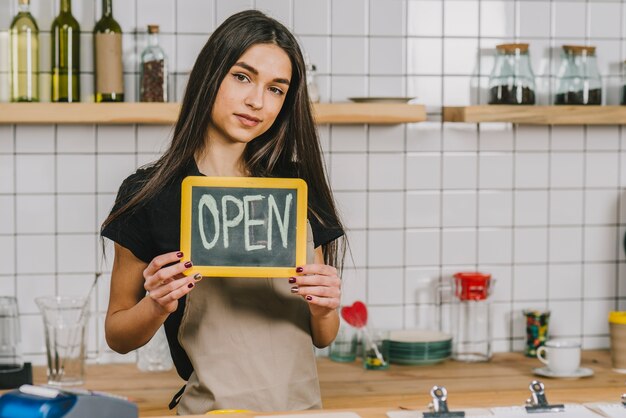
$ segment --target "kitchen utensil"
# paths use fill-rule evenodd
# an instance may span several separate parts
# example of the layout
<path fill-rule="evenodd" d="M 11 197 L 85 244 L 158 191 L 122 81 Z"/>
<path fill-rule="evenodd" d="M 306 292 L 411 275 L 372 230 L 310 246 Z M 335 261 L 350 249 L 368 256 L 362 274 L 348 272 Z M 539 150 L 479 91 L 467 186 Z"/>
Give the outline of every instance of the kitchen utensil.
<path fill-rule="evenodd" d="M 371 334 L 367 327 L 368 314 L 366 305 L 360 301 L 356 301 L 351 305 L 342 307 L 341 312 L 342 318 L 349 324 L 363 331 L 364 341 L 367 348 L 363 351 L 367 352 L 371 348 L 375 354 L 377 359 L 381 362 L 382 365 L 386 365 L 386 360 L 381 353 L 378 347 L 374 342 Z"/>

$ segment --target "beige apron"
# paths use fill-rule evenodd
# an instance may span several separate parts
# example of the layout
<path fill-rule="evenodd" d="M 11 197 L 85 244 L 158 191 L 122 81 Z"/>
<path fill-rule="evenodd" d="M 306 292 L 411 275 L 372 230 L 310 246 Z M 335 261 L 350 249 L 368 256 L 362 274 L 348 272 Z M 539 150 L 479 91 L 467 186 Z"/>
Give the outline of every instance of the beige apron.
<path fill-rule="evenodd" d="M 185 308 L 178 335 L 178 339 L 189 357 L 194 369 L 189 379 L 177 409 L 179 415 L 201 414 L 214 409 L 245 409 L 255 411 L 279 411 L 321 408 L 321 399 L 315 359 L 310 328 L 310 316 L 307 302 L 301 296 L 290 293 L 292 285 L 286 278 L 206 278 L 196 284 L 196 288 L 188 294 Z M 307 264 L 314 261 L 314 249 L 311 228 L 307 223 Z"/>

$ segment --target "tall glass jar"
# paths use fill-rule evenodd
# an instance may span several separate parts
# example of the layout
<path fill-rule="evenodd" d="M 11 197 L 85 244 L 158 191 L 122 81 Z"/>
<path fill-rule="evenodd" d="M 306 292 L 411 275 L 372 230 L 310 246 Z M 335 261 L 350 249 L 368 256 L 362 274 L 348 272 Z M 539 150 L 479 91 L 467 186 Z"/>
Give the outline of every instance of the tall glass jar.
<path fill-rule="evenodd" d="M 524 43 L 516 43 L 512 44 L 501 44 L 496 46 L 496 57 L 489 81 L 489 85 L 490 95 L 489 104 L 528 105 L 535 104 L 535 77 L 530 63 L 530 59 L 528 51 L 528 44 Z"/>
<path fill-rule="evenodd" d="M 141 54 L 140 83 L 140 102 L 167 102 L 168 82 L 167 59 L 163 50 L 159 45 L 158 35 L 159 29 L 159 25 L 148 25 L 148 45 Z"/>
<path fill-rule="evenodd" d="M 563 59 L 559 71 L 556 86 L 555 105 L 602 105 L 602 81 L 598 69 L 596 56 L 595 52 L 596 48 L 592 46 L 563 45 Z"/>

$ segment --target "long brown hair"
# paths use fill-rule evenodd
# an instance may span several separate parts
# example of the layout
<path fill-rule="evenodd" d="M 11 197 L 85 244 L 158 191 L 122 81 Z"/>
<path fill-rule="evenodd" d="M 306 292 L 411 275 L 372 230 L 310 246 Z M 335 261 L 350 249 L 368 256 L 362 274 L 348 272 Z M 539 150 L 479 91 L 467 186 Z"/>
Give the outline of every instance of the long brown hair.
<path fill-rule="evenodd" d="M 216 29 L 202 49 L 191 72 L 170 146 L 158 160 L 150 165 L 150 173 L 135 195 L 126 203 L 110 214 L 104 222 L 102 228 L 123 214 L 150 200 L 172 180 L 182 177 L 197 153 L 204 149 L 206 134 L 218 90 L 227 73 L 248 48 L 256 44 L 275 44 L 284 50 L 291 59 L 292 75 L 289 88 L 281 110 L 272 126 L 264 133 L 247 144 L 242 160 L 250 175 L 258 177 L 283 176 L 287 173 L 306 180 L 309 190 L 309 215 L 314 217 L 322 226 L 334 229 L 343 228 L 333 199 L 325 172 L 321 149 L 306 85 L 304 60 L 296 39 L 284 25 L 258 11 L 248 10 L 230 16 Z M 345 239 L 332 241 L 322 246 L 325 263 L 342 268 L 345 253 Z"/>

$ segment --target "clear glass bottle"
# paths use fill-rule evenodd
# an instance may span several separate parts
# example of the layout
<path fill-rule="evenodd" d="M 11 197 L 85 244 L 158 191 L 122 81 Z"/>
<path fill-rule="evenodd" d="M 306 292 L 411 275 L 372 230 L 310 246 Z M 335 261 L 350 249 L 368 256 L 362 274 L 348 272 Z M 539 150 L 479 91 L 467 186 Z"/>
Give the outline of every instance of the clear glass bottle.
<path fill-rule="evenodd" d="M 148 25 L 148 45 L 141 54 L 140 83 L 140 90 L 139 94 L 141 102 L 167 102 L 168 98 L 167 92 L 168 90 L 168 83 L 167 58 L 159 43 L 158 37 L 159 29 L 159 25 Z"/>
<path fill-rule="evenodd" d="M 52 67 L 51 102 L 76 102 L 80 101 L 80 27 L 78 22 L 73 16 L 71 10 L 71 0 L 60 0 L 60 14 L 53 20 L 51 31 L 51 59 Z"/>
<path fill-rule="evenodd" d="M 535 104 L 535 77 L 530 63 L 530 59 L 528 51 L 528 44 L 522 43 L 517 44 L 501 44 L 496 46 L 496 57 L 489 81 L 489 89 L 490 93 L 489 104 L 528 105 Z"/>
<path fill-rule="evenodd" d="M 13 102 L 39 102 L 39 31 L 35 20 L 30 12 L 30 0 L 19 0 L 19 11 L 12 21 L 10 28 L 10 71 L 11 91 L 10 100 Z"/>
<path fill-rule="evenodd" d="M 480 362 L 487 361 L 492 357 L 491 344 L 491 312 L 489 298 L 493 284 L 491 275 L 478 272 L 461 272 L 455 274 L 453 286 L 454 292 L 453 302 L 451 306 L 452 311 L 450 321 L 452 327 L 453 343 L 452 357 L 456 360 L 467 362 Z"/>
<path fill-rule="evenodd" d="M 305 58 L 306 78 L 306 82 L 308 94 L 311 102 L 314 103 L 320 103 L 320 95 L 316 77 L 317 77 L 316 66 L 310 62 L 309 56 L 305 53 L 304 60 Z"/>
<path fill-rule="evenodd" d="M 622 64 L 622 82 L 621 101 L 621 105 L 626 105 L 626 62 L 625 60 Z"/>
<path fill-rule="evenodd" d="M 602 81 L 598 69 L 596 56 L 595 52 L 596 48 L 592 46 L 563 45 L 563 59 L 560 67 L 556 84 L 556 92 L 554 104 L 559 105 L 602 105 Z"/>
<path fill-rule="evenodd" d="M 173 367 L 173 361 L 171 356 L 167 339 L 163 326 L 161 326 L 149 342 L 137 350 L 137 366 L 140 371 L 147 372 L 167 371 Z"/>
<path fill-rule="evenodd" d="M 102 17 L 96 24 L 93 31 L 94 47 L 94 63 L 95 75 L 94 80 L 95 84 L 94 89 L 96 102 L 124 102 L 124 96 L 123 69 L 122 60 L 122 31 L 120 26 L 117 21 L 113 18 L 112 9 L 112 0 L 102 0 Z"/>

